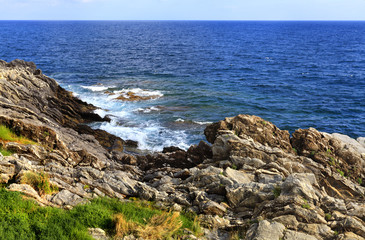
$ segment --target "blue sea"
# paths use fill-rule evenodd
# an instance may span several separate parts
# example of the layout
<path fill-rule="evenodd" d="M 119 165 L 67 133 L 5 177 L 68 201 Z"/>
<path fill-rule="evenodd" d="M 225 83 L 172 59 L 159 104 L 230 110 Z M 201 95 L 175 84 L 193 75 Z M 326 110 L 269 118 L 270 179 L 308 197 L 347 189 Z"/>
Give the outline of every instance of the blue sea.
<path fill-rule="evenodd" d="M 292 133 L 295 129 L 313 127 L 321 131 L 342 133 L 354 138 L 365 136 L 365 22 L 274 22 L 228 21 L 0 21 L 0 59 L 10 61 L 17 58 L 35 62 L 44 73 L 58 81 L 61 86 L 71 91 L 81 99 L 101 108 L 96 112 L 102 116 L 109 115 L 113 120 L 109 123 L 93 123 L 92 128 L 100 128 L 126 139 L 138 141 L 140 149 L 156 151 L 165 146 L 175 145 L 186 149 L 204 139 L 203 131 L 207 124 L 238 114 L 248 114 L 257 115 Z M 132 102 L 117 100 L 116 96 L 127 96 L 127 92 L 146 97 L 151 96 L 155 99 Z"/>

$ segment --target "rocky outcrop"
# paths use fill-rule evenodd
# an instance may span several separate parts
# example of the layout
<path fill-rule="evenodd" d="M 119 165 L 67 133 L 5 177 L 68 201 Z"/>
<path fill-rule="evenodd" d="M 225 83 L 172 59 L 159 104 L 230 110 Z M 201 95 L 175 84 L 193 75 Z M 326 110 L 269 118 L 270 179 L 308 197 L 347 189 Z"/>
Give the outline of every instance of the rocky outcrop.
<path fill-rule="evenodd" d="M 13 155 L 0 158 L 0 176 L 2 182 L 7 183 L 10 190 L 21 191 L 41 204 L 69 208 L 78 203 L 86 202 L 92 198 L 104 195 L 121 199 L 136 197 L 155 201 L 157 206 L 177 211 L 183 210 L 197 213 L 202 226 L 206 228 L 201 239 L 227 239 L 231 238 L 254 239 L 365 239 L 364 173 L 365 155 L 363 138 L 355 140 L 343 135 L 323 133 L 313 129 L 299 129 L 290 136 L 289 132 L 278 129 L 275 125 L 256 116 L 240 115 L 209 125 L 204 132 L 211 145 L 203 141 L 185 151 L 175 147 L 166 148 L 161 152 L 144 155 L 132 155 L 122 152 L 124 141 L 101 131 L 93 130 L 82 124 L 92 121 L 103 121 L 92 113 L 94 107 L 80 101 L 58 86 L 54 80 L 45 76 L 31 63 L 15 61 L 10 63 L 0 62 L 0 123 L 9 127 L 15 132 L 33 140 L 38 144 L 27 145 L 11 142 L 3 142 L 1 148 L 13 151 Z M 40 195 L 28 185 L 20 184 L 20 180 L 26 171 L 43 172 L 49 175 L 51 183 L 58 186 L 59 191 L 51 195 Z M 89 229 L 92 236 L 104 235 L 100 229 Z"/>

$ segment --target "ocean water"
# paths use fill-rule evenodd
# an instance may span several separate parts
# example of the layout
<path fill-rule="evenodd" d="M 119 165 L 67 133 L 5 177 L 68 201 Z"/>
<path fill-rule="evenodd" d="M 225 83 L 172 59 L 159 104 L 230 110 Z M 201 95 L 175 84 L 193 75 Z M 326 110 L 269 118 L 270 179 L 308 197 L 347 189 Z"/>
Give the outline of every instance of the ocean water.
<path fill-rule="evenodd" d="M 239 114 L 250 114 L 257 115 L 291 132 L 299 128 L 314 127 L 321 131 L 342 133 L 355 138 L 365 135 L 365 22 L 291 22 L 167 21 L 0 21 L 0 59 L 10 61 L 17 58 L 35 62 L 44 73 L 55 79 L 66 89 L 72 91 L 81 99 L 100 107 L 97 113 L 111 116 L 111 123 L 94 123 L 92 127 L 106 130 L 123 138 L 139 141 L 139 149 L 161 150 L 163 146 L 175 145 L 186 149 L 191 144 L 195 144 L 204 139 L 203 131 L 206 124 Z M 128 96 L 128 92 L 153 99 L 134 102 L 117 100 L 118 95 Z M 112 95 L 106 94 L 108 90 Z"/>

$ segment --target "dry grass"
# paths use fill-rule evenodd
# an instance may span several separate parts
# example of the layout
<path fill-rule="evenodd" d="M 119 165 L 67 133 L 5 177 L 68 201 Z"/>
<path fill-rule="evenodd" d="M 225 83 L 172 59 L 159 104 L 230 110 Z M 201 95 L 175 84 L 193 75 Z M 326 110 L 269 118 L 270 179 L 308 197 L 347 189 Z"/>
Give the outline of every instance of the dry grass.
<path fill-rule="evenodd" d="M 118 214 L 114 217 L 116 236 L 118 239 L 130 234 L 140 237 L 147 240 L 153 240 L 166 239 L 170 238 L 173 234 L 181 228 L 183 223 L 180 219 L 180 215 L 177 211 L 173 213 L 163 213 L 159 215 L 158 214 L 154 215 L 146 225 L 136 224 L 138 223 L 130 222 L 126 221 L 122 214 Z"/>
<path fill-rule="evenodd" d="M 55 185 L 50 183 L 48 174 L 47 174 L 43 172 L 37 173 L 30 171 L 26 171 L 23 175 L 19 181 L 23 184 L 28 184 L 34 188 L 40 195 L 49 194 L 51 194 L 55 192 L 58 192 L 58 187 Z"/>
<path fill-rule="evenodd" d="M 132 222 L 128 222 L 123 215 L 124 214 L 116 214 L 113 219 L 113 220 L 115 223 L 115 231 L 116 233 L 115 237 L 117 238 L 121 238 L 126 235 L 133 234 L 136 230 L 138 225 L 136 223 Z"/>

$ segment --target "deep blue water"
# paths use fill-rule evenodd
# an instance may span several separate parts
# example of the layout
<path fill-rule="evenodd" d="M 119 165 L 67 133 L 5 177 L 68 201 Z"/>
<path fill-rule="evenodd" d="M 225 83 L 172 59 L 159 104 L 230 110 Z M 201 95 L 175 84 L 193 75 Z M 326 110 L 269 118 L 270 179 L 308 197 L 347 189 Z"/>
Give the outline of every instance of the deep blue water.
<path fill-rule="evenodd" d="M 44 73 L 54 78 L 65 88 L 72 91 L 81 98 L 108 111 L 98 111 L 101 115 L 108 114 L 114 116 L 112 123 L 92 125 L 109 131 L 126 139 L 139 140 L 141 148 L 161 150 L 161 146 L 174 145 L 184 147 L 203 139 L 204 122 L 211 122 L 242 113 L 258 115 L 291 132 L 298 128 L 314 127 L 321 131 L 343 133 L 355 138 L 365 135 L 365 22 L 237 22 L 171 21 L 104 21 L 59 21 L 0 21 L 0 59 L 10 61 L 17 58 L 35 62 Z M 144 94 L 159 95 L 158 99 L 138 102 L 121 102 L 104 93 L 105 89 L 120 94 L 131 90 Z"/>

